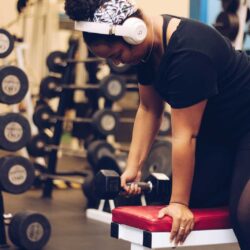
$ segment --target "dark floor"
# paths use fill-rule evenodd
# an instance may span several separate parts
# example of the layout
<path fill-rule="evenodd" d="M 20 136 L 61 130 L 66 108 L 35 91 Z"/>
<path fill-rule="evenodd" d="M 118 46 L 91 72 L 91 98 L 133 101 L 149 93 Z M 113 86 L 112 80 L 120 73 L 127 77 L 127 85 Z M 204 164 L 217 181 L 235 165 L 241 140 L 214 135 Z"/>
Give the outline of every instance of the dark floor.
<path fill-rule="evenodd" d="M 48 244 L 43 250 L 117 250 L 115 249 L 124 250 L 129 250 L 129 243 L 114 239 L 109 236 L 109 225 L 87 219 L 86 219 L 84 211 L 86 202 L 81 190 L 67 189 L 69 190 L 55 190 L 53 194 L 53 199 L 41 199 L 41 190 L 32 190 L 24 194 L 16 196 L 8 194 L 4 194 L 5 208 L 6 213 L 10 212 L 13 213 L 28 209 L 43 213 L 48 217 L 52 226 L 52 236 Z M 74 169 L 79 168 L 82 164 L 82 160 L 75 158 L 70 159 L 68 158 L 60 162 L 60 168 L 63 161 L 62 169 L 65 169 L 69 166 L 75 166 Z M 238 246 L 234 245 L 221 247 L 217 246 L 207 247 L 184 248 L 188 250 L 196 250 L 200 249 L 205 250 L 239 250 Z M 15 249 L 13 246 L 10 250 Z"/>

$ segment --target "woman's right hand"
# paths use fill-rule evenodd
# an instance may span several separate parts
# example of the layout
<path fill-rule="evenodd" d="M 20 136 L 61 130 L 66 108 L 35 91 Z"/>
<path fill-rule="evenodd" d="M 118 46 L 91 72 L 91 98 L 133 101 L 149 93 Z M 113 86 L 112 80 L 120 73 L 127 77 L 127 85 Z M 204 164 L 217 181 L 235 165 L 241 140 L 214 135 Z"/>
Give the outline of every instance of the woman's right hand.
<path fill-rule="evenodd" d="M 127 168 L 121 176 L 121 186 L 128 194 L 129 195 L 136 195 L 141 193 L 141 188 L 139 188 L 137 184 L 133 182 L 139 182 L 141 178 L 141 171 L 136 169 L 137 168 Z M 130 182 L 132 182 L 135 184 L 132 184 L 128 186 L 128 185 L 126 184 Z"/>

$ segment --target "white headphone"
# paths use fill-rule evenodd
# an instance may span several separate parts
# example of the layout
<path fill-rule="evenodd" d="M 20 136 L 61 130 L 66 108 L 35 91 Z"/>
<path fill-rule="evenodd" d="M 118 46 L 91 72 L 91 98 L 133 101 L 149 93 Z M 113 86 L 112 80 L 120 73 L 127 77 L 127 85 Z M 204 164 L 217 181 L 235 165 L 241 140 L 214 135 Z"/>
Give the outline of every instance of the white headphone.
<path fill-rule="evenodd" d="M 75 29 L 83 32 L 87 32 L 100 34 L 111 35 L 122 36 L 124 40 L 128 43 L 132 45 L 137 45 L 142 43 L 145 39 L 147 35 L 147 27 L 144 21 L 138 18 L 134 17 L 129 17 L 131 18 L 126 19 L 124 23 L 122 25 L 118 25 L 103 23 L 91 22 L 85 21 L 81 21 L 75 22 Z"/>

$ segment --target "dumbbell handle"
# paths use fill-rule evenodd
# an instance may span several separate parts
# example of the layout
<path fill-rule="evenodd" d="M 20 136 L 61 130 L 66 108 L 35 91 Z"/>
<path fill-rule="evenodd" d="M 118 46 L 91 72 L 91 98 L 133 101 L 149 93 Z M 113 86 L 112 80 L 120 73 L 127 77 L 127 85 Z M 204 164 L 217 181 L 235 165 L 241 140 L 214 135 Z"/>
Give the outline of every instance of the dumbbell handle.
<path fill-rule="evenodd" d="M 128 183 L 125 185 L 130 186 L 133 184 L 135 184 L 140 188 L 141 188 L 142 191 L 147 192 L 151 192 L 153 188 L 153 186 L 151 182 L 131 182 L 133 183 Z"/>

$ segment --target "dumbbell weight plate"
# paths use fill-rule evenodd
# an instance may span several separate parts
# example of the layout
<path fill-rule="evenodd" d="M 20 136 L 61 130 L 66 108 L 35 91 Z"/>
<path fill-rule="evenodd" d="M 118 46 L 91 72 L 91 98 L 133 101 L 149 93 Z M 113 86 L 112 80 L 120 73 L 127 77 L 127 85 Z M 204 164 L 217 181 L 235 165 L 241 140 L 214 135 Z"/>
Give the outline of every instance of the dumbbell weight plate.
<path fill-rule="evenodd" d="M 107 143 L 106 141 L 98 140 L 89 144 L 88 148 L 87 149 L 87 159 L 93 169 L 94 173 L 96 174 L 99 170 L 97 166 L 98 162 L 102 157 L 107 156 L 113 155 L 115 153 L 115 149 L 113 148 L 111 144 Z"/>
<path fill-rule="evenodd" d="M 31 130 L 30 125 L 27 119 L 21 115 L 16 113 L 10 113 L 6 114 L 1 114 L 0 117 L 0 147 L 5 150 L 10 151 L 15 151 L 19 150 L 25 146 L 27 146 L 26 145 L 30 139 L 31 135 Z"/>
<path fill-rule="evenodd" d="M 47 218 L 41 214 L 29 211 L 25 212 L 22 212 L 15 215 L 12 219 L 8 229 L 10 240 L 17 246 L 24 249 L 33 250 L 42 249 L 48 242 L 51 235 L 51 226 Z"/>
<path fill-rule="evenodd" d="M 97 131 L 99 131 L 101 134 L 106 135 L 114 134 L 116 131 L 118 125 L 119 119 L 117 114 L 111 111 L 107 110 L 98 110 L 93 116 L 93 124 Z"/>
<path fill-rule="evenodd" d="M 66 53 L 61 51 L 54 51 L 49 54 L 47 58 L 47 66 L 50 72 L 61 73 L 63 73 L 65 69 L 66 65 L 65 60 L 66 62 L 67 57 Z"/>
<path fill-rule="evenodd" d="M 10 104 L 14 104 L 18 103 L 23 100 L 28 90 L 28 79 L 25 73 L 20 69 L 14 66 L 8 66 L 0 68 L 0 101 L 1 103 Z"/>
<path fill-rule="evenodd" d="M 33 165 L 31 163 L 28 159 L 18 156 L 7 156 L 9 157 L 0 158 L 0 185 L 2 190 L 12 194 L 18 194 L 23 193 L 29 189 L 32 185 L 35 178 L 35 174 Z"/>
<path fill-rule="evenodd" d="M 48 118 L 50 118 L 54 116 L 54 112 L 53 111 L 49 106 L 45 105 L 41 105 L 37 107 L 35 112 L 33 116 L 33 121 L 36 126 L 40 129 L 49 128 L 51 127 L 51 122 L 49 120 L 45 120 Z M 45 117 L 46 119 L 41 119 L 41 117 Z"/>
<path fill-rule="evenodd" d="M 3 29 L 0 29 L 0 58 L 4 58 L 8 56 L 12 51 L 14 47 L 14 39 L 12 35 L 7 31 Z"/>
<path fill-rule="evenodd" d="M 126 84 L 123 78 L 119 76 L 115 75 L 109 75 L 105 77 L 104 77 L 101 82 L 100 85 L 100 89 L 103 94 L 108 100 L 113 101 L 117 101 L 119 100 L 125 95 L 126 91 Z"/>
<path fill-rule="evenodd" d="M 239 30 L 239 17 L 235 14 L 227 12 L 221 12 L 218 16 L 214 25 L 215 28 L 223 35 L 233 41 L 235 40 L 238 34 Z"/>
<path fill-rule="evenodd" d="M 144 181 L 150 174 L 155 172 L 159 173 L 163 173 L 169 177 L 172 175 L 171 161 L 172 162 L 171 152 L 172 146 L 170 142 L 166 141 L 158 141 L 153 144 L 153 145 L 150 152 L 148 157 L 144 165 L 142 173 L 142 178 L 140 178 Z"/>
<path fill-rule="evenodd" d="M 29 141 L 27 145 L 27 149 L 30 155 L 34 157 L 41 157 L 47 155 L 47 152 L 45 148 L 46 146 L 51 144 L 51 139 L 47 134 L 43 133 L 39 133 L 39 134 L 32 137 L 30 141 Z"/>
<path fill-rule="evenodd" d="M 59 86 L 60 86 L 61 80 L 60 78 L 51 76 L 46 76 L 48 77 L 43 78 L 40 85 L 40 95 L 42 98 L 46 98 L 51 99 L 60 96 L 60 92 L 54 91 L 52 90 L 54 89 Z"/>
<path fill-rule="evenodd" d="M 162 136 L 166 136 L 170 134 L 171 132 L 171 117 L 169 113 L 168 112 L 164 112 L 161 126 L 159 131 L 159 135 Z"/>

